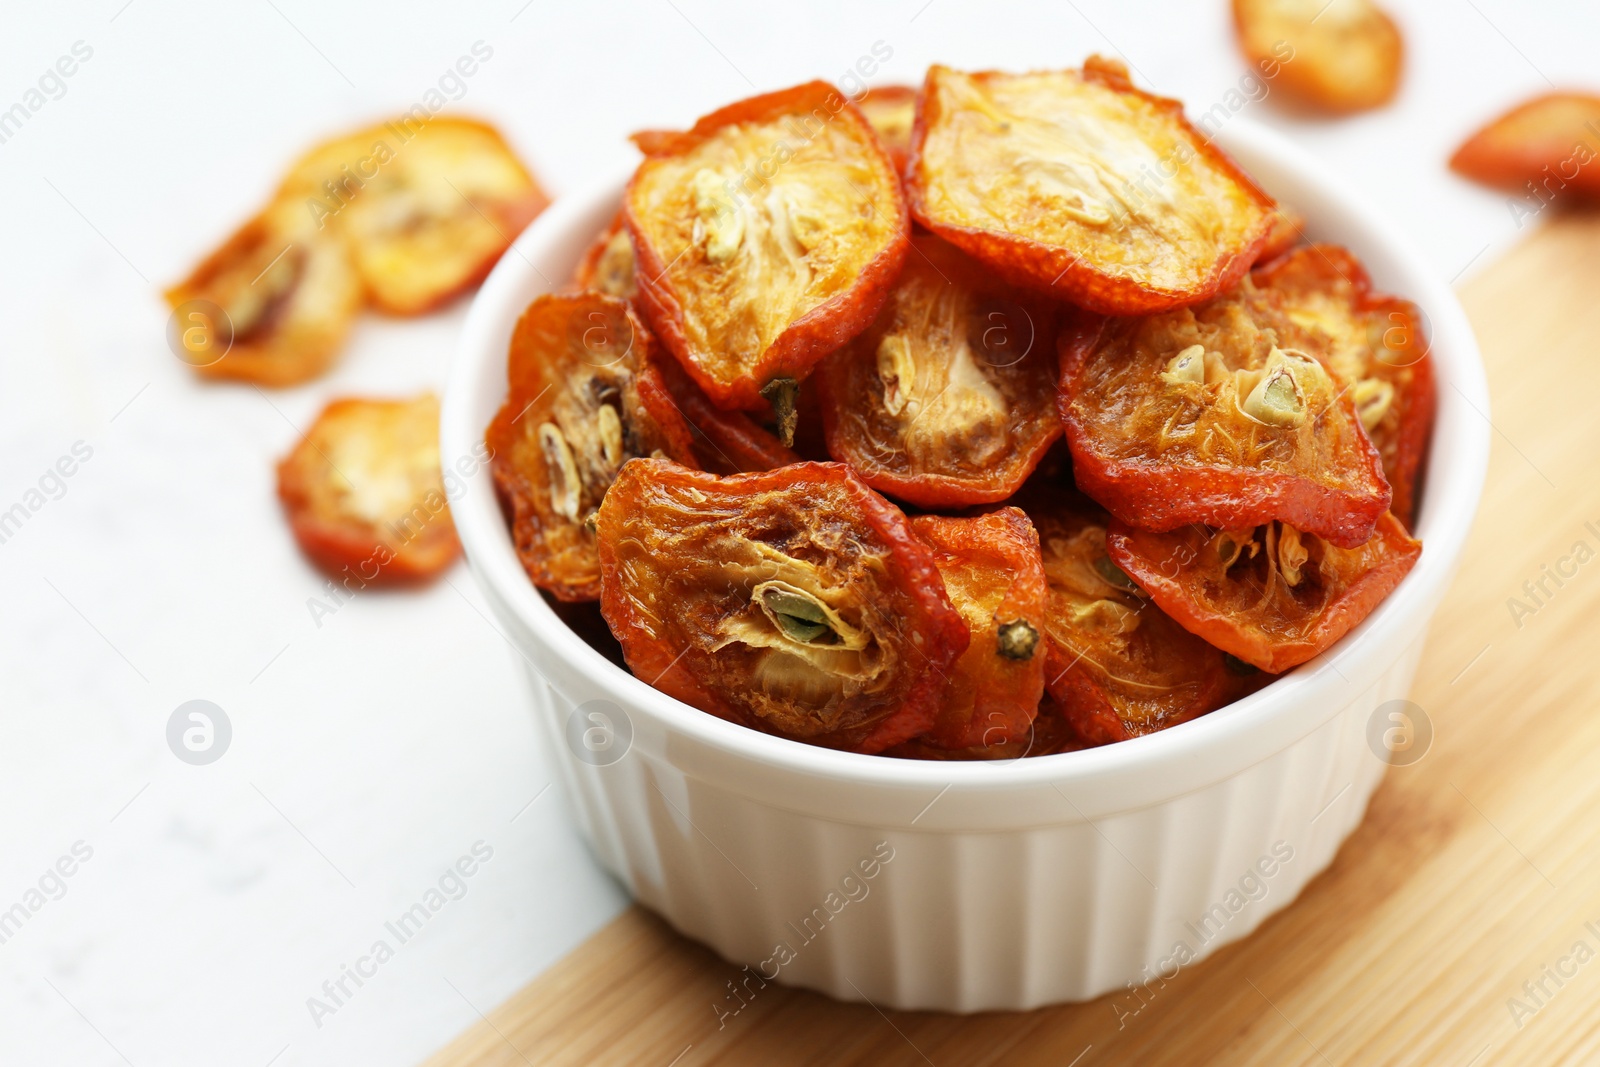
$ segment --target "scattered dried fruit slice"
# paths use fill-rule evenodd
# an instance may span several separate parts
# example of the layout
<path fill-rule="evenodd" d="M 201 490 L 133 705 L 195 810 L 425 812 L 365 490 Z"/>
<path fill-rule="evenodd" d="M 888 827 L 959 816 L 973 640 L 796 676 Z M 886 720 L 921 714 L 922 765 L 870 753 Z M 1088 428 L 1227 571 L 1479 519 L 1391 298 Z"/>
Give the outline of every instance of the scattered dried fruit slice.
<path fill-rule="evenodd" d="M 1298 326 L 1327 338 L 1329 367 L 1347 390 L 1362 424 L 1382 458 L 1385 475 L 1392 489 L 1390 511 L 1408 528 L 1412 522 L 1417 478 L 1431 433 L 1436 400 L 1433 365 L 1419 309 L 1409 301 L 1373 292 L 1364 266 L 1347 250 L 1336 245 L 1308 245 L 1254 272 L 1254 282 L 1263 290 L 1283 295 L 1283 312 Z"/>
<path fill-rule="evenodd" d="M 890 298 L 869 329 L 823 362 L 816 377 L 829 453 L 854 467 L 868 483 L 885 493 L 924 507 L 989 503 L 1005 499 L 1021 486 L 1061 431 L 1054 396 L 1056 312 L 1051 304 L 1005 284 L 937 237 L 918 236 Z"/>
<path fill-rule="evenodd" d="M 1234 529 L 1281 520 L 1348 548 L 1363 542 L 1389 506 L 1391 497 L 1379 454 L 1364 431 L 1349 394 L 1330 368 L 1331 342 L 1323 333 L 1298 326 L 1285 310 L 1283 294 L 1259 289 L 1248 277 L 1227 294 L 1201 306 L 1141 318 L 1085 321 L 1063 333 L 1060 405 L 1079 486 L 1114 515 L 1133 526 L 1166 531 L 1197 522 Z"/>
<path fill-rule="evenodd" d="M 1053 493 L 1030 491 L 1025 507 L 1039 534 L 1048 589 L 1046 685 L 1069 723 L 1086 742 L 1097 745 L 1155 732 L 1211 711 L 1229 698 L 1229 679 L 1222 653 L 1187 631 L 1155 605 L 1107 555 L 1106 516 L 1067 488 Z"/>
<path fill-rule="evenodd" d="M 669 393 L 681 412 L 692 435 L 693 453 L 700 468 L 716 474 L 730 474 L 774 469 L 801 461 L 801 457 L 781 444 L 775 436 L 742 412 L 722 410 L 714 405 L 676 361 L 667 356 L 659 361 L 659 370 Z"/>
<path fill-rule="evenodd" d="M 242 227 L 180 283 L 164 294 L 181 319 L 177 324 L 180 356 L 204 377 L 237 379 L 270 386 L 290 386 L 318 376 L 333 363 L 361 306 L 362 288 L 341 235 L 317 229 L 298 205 L 277 203 Z"/>
<path fill-rule="evenodd" d="M 575 273 L 575 283 L 581 289 L 592 289 L 618 298 L 633 299 L 637 294 L 635 279 L 635 259 L 631 241 L 624 224 L 621 210 L 586 253 Z"/>
<path fill-rule="evenodd" d="M 966 74 L 943 66 L 931 66 L 921 96 L 907 179 L 907 196 L 917 220 L 1012 281 L 1107 314 L 1142 314 L 1201 301 L 1229 285 L 1248 269 L 1268 231 L 1273 203 L 1237 166 L 1184 119 L 1180 103 L 1134 89 L 1123 65 L 1093 56 L 1080 71 Z"/>
<path fill-rule="evenodd" d="M 600 567 L 591 519 L 619 470 L 630 458 L 661 453 L 684 462 L 694 462 L 689 429 L 669 395 L 653 360 L 651 335 L 626 302 L 593 291 L 580 294 L 540 296 L 529 305 L 514 329 L 508 356 L 509 395 L 485 434 L 496 485 L 510 513 L 516 550 L 532 581 L 563 601 L 595 600 L 600 594 Z"/>
<path fill-rule="evenodd" d="M 880 143 L 890 159 L 897 173 L 903 175 L 908 157 L 915 118 L 917 90 L 904 86 L 874 86 L 855 102 L 878 136 Z"/>
<path fill-rule="evenodd" d="M 369 584 L 388 584 L 430 578 L 450 565 L 461 551 L 449 511 L 438 449 L 439 405 L 432 394 L 409 400 L 340 399 L 329 404 L 277 468 L 278 488 L 293 533 L 303 550 L 323 570 L 359 588 Z"/>
<path fill-rule="evenodd" d="M 1391 100 L 1399 85 L 1404 49 L 1401 33 L 1391 18 L 1371 0 L 1232 0 L 1239 43 L 1246 57 L 1263 69 L 1276 68 L 1275 85 L 1300 104 L 1335 113 L 1345 113 L 1377 107 Z"/>
<path fill-rule="evenodd" d="M 1535 194 L 1542 202 L 1568 189 L 1590 197 L 1600 197 L 1600 166 L 1594 165 L 1600 153 L 1600 96 L 1580 93 L 1556 92 L 1534 98 L 1505 113 L 1472 135 L 1454 154 L 1449 163 L 1458 173 L 1497 188 Z"/>
<path fill-rule="evenodd" d="M 841 464 L 801 464 L 774 471 L 719 477 L 660 460 L 636 460 L 626 465 L 603 500 L 598 519 L 603 613 L 636 676 L 692 706 L 744 725 L 812 744 L 872 753 L 922 734 L 931 726 L 950 672 L 968 640 L 967 625 L 946 594 L 931 552 L 911 531 L 903 515 Z"/>
<path fill-rule="evenodd" d="M 296 204 L 318 226 L 336 226 L 348 236 L 357 268 L 373 304 L 393 314 L 412 315 L 431 310 L 482 279 L 515 237 L 549 201 L 494 127 L 467 119 L 438 117 L 424 121 L 402 118 L 325 143 L 299 159 L 279 189 L 278 200 Z"/>
<path fill-rule="evenodd" d="M 1265 671 L 1279 673 L 1315 657 L 1364 619 L 1398 584 L 1419 558 L 1421 547 L 1392 515 L 1385 514 L 1367 543 L 1345 550 L 1279 522 L 1232 531 L 1193 526 L 1160 535 L 1113 522 L 1107 544 L 1113 560 L 1146 590 L 1152 599 L 1188 630 L 1234 656 Z"/>
<path fill-rule="evenodd" d="M 1273 212 L 1268 236 L 1257 257 L 1258 264 L 1268 262 L 1294 249 L 1301 241 L 1306 223 L 1305 216 L 1280 202 Z"/>
<path fill-rule="evenodd" d="M 1011 506 L 970 518 L 920 516 L 910 519 L 912 531 L 930 546 L 949 598 L 970 629 L 970 640 L 942 689 L 941 700 L 926 741 L 947 748 L 983 748 L 1027 740 L 1043 693 L 1046 652 L 1043 639 L 1046 589 L 1037 536 L 1025 513 Z"/>
<path fill-rule="evenodd" d="M 777 389 L 792 405 L 792 387 L 817 361 L 869 325 L 882 303 L 906 253 L 908 224 L 900 183 L 864 117 L 836 88 L 819 81 L 738 102 L 702 118 L 686 133 L 636 139 L 649 154 L 627 187 L 625 213 L 637 257 L 639 300 L 658 336 L 715 403 L 761 411 Z"/>

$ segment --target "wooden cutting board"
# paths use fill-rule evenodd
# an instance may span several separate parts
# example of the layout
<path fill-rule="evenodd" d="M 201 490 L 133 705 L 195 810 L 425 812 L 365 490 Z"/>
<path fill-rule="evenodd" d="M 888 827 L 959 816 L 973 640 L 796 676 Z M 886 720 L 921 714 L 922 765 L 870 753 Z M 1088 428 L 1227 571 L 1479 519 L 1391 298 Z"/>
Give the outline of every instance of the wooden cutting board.
<path fill-rule="evenodd" d="M 1457 580 L 1438 618 L 1412 694 L 1435 726 L 1432 748 L 1419 763 L 1390 769 L 1362 825 L 1300 899 L 1246 940 L 1222 950 L 1141 1001 L 1129 994 L 1027 1013 L 971 1016 L 885 1012 L 771 985 L 720 1030 L 714 1009 L 737 970 L 635 906 L 431 1059 L 429 1067 L 546 1064 L 648 1064 L 670 1067 L 746 1064 L 1199 1064 L 1600 1064 L 1600 690 L 1600 215 L 1559 218 L 1460 289 L 1487 361 L 1493 399 L 1494 446 L 1485 498 Z"/>

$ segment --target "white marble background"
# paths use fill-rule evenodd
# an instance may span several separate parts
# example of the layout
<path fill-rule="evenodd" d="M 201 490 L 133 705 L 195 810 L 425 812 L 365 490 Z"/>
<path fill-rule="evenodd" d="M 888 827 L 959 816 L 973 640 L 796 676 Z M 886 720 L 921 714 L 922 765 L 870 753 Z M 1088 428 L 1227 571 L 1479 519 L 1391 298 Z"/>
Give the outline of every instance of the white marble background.
<path fill-rule="evenodd" d="M 1245 68 L 1233 47 L 1224 0 L 991 2 L 941 0 L 785 5 L 669 0 L 610 6 L 519 0 L 443 4 L 90 0 L 67 4 L 10 4 L 0 19 L 0 110 L 10 106 L 80 40 L 93 54 L 0 150 L 0 511 L 20 500 L 76 441 L 93 454 L 0 550 L 0 911 L 40 885 L 55 895 L 0 946 L 0 1061 L 9 1064 L 407 1064 L 425 1056 L 586 937 L 626 903 L 576 839 L 524 709 L 524 683 L 462 565 L 423 593 L 365 593 L 317 627 L 305 605 L 323 583 L 294 550 L 274 500 L 272 464 L 332 394 L 401 394 L 442 384 L 464 304 L 416 322 L 363 318 L 342 363 L 324 380 L 282 392 L 200 383 L 167 352 L 160 291 L 267 196 L 285 164 L 311 141 L 413 104 L 477 41 L 494 49 L 455 107 L 499 123 L 554 194 L 573 189 L 631 156 L 622 136 L 637 127 L 678 125 L 737 97 L 843 71 L 880 40 L 894 50 L 877 80 L 915 82 L 929 62 L 1016 68 L 1073 65 L 1095 49 L 1123 55 L 1144 82 L 1203 111 L 1237 83 Z M 1486 0 L 1393 0 L 1412 49 L 1401 98 L 1384 112 L 1339 122 L 1305 120 L 1253 103 L 1249 115 L 1285 130 L 1390 214 L 1448 279 L 1481 267 L 1518 235 L 1504 199 L 1467 186 L 1444 168 L 1449 150 L 1482 117 L 1549 82 L 1599 87 L 1600 13 L 1593 4 Z M 453 901 L 318 1028 L 305 1004 L 478 841 L 494 851 Z M 166 747 L 165 724 L 178 703 L 201 697 L 225 708 L 235 731 L 228 752 L 211 766 L 186 766 Z M 45 874 L 78 843 L 93 855 L 58 883 Z"/>

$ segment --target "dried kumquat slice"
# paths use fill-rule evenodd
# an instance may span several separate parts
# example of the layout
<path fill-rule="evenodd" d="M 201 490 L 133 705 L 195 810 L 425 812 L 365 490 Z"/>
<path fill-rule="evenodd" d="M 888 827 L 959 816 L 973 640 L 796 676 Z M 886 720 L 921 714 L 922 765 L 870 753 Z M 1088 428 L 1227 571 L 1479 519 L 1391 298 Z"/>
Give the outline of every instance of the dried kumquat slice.
<path fill-rule="evenodd" d="M 868 483 L 883 492 L 926 508 L 1001 501 L 1019 489 L 1062 429 L 1055 405 L 1057 311 L 1052 304 L 1005 284 L 940 239 L 919 235 L 889 299 L 870 329 L 825 360 L 816 377 L 829 453 L 854 467 Z"/>
<path fill-rule="evenodd" d="M 631 458 L 659 453 L 693 463 L 690 434 L 655 365 L 650 334 L 626 302 L 593 291 L 574 295 L 544 295 L 531 302 L 514 329 L 508 357 L 509 395 L 485 434 L 495 483 L 509 512 L 517 552 L 532 581 L 563 601 L 595 600 L 600 594 L 600 568 L 592 520 L 617 471 Z"/>
<path fill-rule="evenodd" d="M 423 120 L 405 117 L 324 143 L 294 164 L 278 192 L 278 200 L 298 204 L 318 226 L 335 226 L 345 233 L 367 293 L 376 306 L 395 315 L 415 315 L 435 308 L 481 280 L 522 229 L 546 206 L 549 200 L 494 127 L 467 119 L 439 117 Z"/>
<path fill-rule="evenodd" d="M 792 411 L 795 387 L 817 361 L 869 325 L 899 270 L 907 246 L 908 222 L 899 180 L 866 120 L 849 100 L 825 82 L 818 81 L 736 103 L 702 118 L 686 133 L 635 138 L 648 154 L 626 189 L 625 212 L 636 255 L 639 301 L 658 337 L 719 406 L 761 410 L 772 404 L 784 424 Z"/>
<path fill-rule="evenodd" d="M 1364 429 L 1380 454 L 1392 494 L 1390 510 L 1407 528 L 1412 524 L 1418 475 L 1431 433 L 1436 403 L 1435 377 L 1420 310 L 1409 301 L 1373 292 L 1365 267 L 1347 250 L 1336 245 L 1305 246 L 1257 270 L 1253 276 L 1256 286 L 1282 296 L 1284 313 L 1298 326 L 1328 338 L 1328 366 L 1346 388 Z"/>
<path fill-rule="evenodd" d="M 292 531 L 305 553 L 322 569 L 359 587 L 419 580 L 434 576 L 452 563 L 461 550 L 449 511 L 438 450 L 439 406 L 436 397 L 426 393 L 412 400 L 397 401 L 350 398 L 330 402 L 277 469 L 278 493 L 286 509 Z"/>
<path fill-rule="evenodd" d="M 1300 104 L 1328 112 L 1345 113 L 1381 106 L 1393 97 L 1401 80 L 1404 41 L 1394 21 L 1371 0 L 1233 0 L 1233 13 L 1240 46 L 1247 57 L 1264 71 L 1277 70 L 1272 82 Z"/>
<path fill-rule="evenodd" d="M 921 95 L 907 178 L 907 196 L 916 220 L 1009 279 L 1105 314 L 1142 314 L 1202 301 L 1229 285 L 1249 268 L 1268 232 L 1272 202 L 1234 163 L 1184 119 L 1180 103 L 1135 89 L 1121 64 L 1092 56 L 1082 70 L 969 74 L 936 65 L 930 68 Z"/>
<path fill-rule="evenodd" d="M 1456 172 L 1499 189 L 1530 193 L 1543 202 L 1569 189 L 1591 198 L 1600 198 L 1600 166 L 1595 165 L 1600 149 L 1600 95 L 1560 92 L 1538 96 L 1502 115 L 1472 135 L 1454 154 L 1449 163 Z"/>
<path fill-rule="evenodd" d="M 601 504 L 598 522 L 603 613 L 634 674 L 693 707 L 769 733 L 824 746 L 873 753 L 922 734 L 932 727 L 945 684 L 968 641 L 968 626 L 947 595 L 931 550 L 912 533 L 903 515 L 841 464 L 804 463 L 773 471 L 719 477 L 660 460 L 635 460 L 625 466 Z"/>
<path fill-rule="evenodd" d="M 270 386 L 289 386 L 321 375 L 335 360 L 362 303 L 362 287 L 341 234 L 318 230 L 298 206 L 279 202 L 244 225 L 182 281 L 164 294 L 177 314 L 177 341 L 183 358 L 203 377 L 237 379 Z"/>
<path fill-rule="evenodd" d="M 1113 522 L 1107 542 L 1115 563 L 1141 585 L 1160 608 L 1201 639 L 1264 671 L 1279 673 L 1314 658 L 1363 620 L 1399 583 L 1416 562 L 1422 548 L 1392 515 L 1385 514 L 1367 543 L 1344 550 L 1280 522 L 1249 529 L 1223 530 L 1194 526 L 1159 535 Z"/>
<path fill-rule="evenodd" d="M 1332 341 L 1320 332 L 1299 326 L 1285 310 L 1283 294 L 1258 288 L 1248 277 L 1227 294 L 1200 306 L 1134 319 L 1087 321 L 1063 333 L 1061 409 L 1079 487 L 1129 525 L 1160 531 L 1198 522 L 1233 529 L 1281 520 L 1347 548 L 1364 542 L 1392 500 L 1380 455 L 1364 431 L 1351 396 L 1330 367 Z"/>
<path fill-rule="evenodd" d="M 971 640 L 953 668 L 933 723 L 924 740 L 948 748 L 986 747 L 1027 740 L 1043 693 L 1046 653 L 1042 636 L 1046 611 L 1046 584 L 1036 533 L 1023 511 L 1011 506 L 973 517 L 957 518 L 926 515 L 910 519 L 912 531 L 931 547 L 948 596 L 969 627 Z"/>

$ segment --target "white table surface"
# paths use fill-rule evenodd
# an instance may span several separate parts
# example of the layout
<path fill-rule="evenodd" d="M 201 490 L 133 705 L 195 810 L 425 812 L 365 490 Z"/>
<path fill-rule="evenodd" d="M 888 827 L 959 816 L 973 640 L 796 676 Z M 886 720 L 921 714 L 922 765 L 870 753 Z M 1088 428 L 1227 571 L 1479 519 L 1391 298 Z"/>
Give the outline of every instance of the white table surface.
<path fill-rule="evenodd" d="M 273 464 L 330 396 L 405 393 L 441 386 L 466 303 L 417 321 L 363 317 L 341 362 L 325 379 L 282 392 L 201 383 L 168 352 L 160 292 L 267 196 L 286 162 L 315 139 L 410 107 L 477 41 L 494 50 L 451 107 L 496 121 L 556 195 L 630 158 L 627 131 L 680 124 L 743 95 L 842 72 L 881 40 L 894 52 L 874 80 L 916 82 L 929 62 L 1018 69 L 1073 65 L 1094 50 L 1123 54 L 1142 82 L 1205 111 L 1244 75 L 1222 1 L 974 3 L 947 0 L 785 5 L 646 0 L 615 14 L 551 0 L 357 5 L 265 0 L 221 4 L 96 0 L 70 4 L 12 4 L 0 19 L 0 110 L 11 106 L 77 41 L 93 53 L 0 149 L 4 257 L 0 261 L 0 512 L 17 502 L 80 440 L 93 454 L 0 550 L 0 912 L 21 901 L 74 845 L 93 852 L 0 947 L 0 1061 L 9 1064 L 408 1064 L 425 1056 L 586 937 L 626 903 L 578 841 L 527 713 L 521 668 L 493 629 L 464 564 L 421 593 L 364 593 L 317 626 L 306 606 L 324 583 L 294 549 L 274 496 Z M 1599 87 L 1600 14 L 1591 3 L 1528 5 L 1506 0 L 1393 0 L 1410 44 L 1408 80 L 1392 108 L 1341 122 L 1306 120 L 1281 112 L 1271 96 L 1242 112 L 1286 131 L 1387 212 L 1448 279 L 1481 267 L 1519 235 L 1504 198 L 1468 186 L 1444 168 L 1449 151 L 1481 118 L 1552 81 Z M 465 888 L 331 1015 L 314 1020 L 306 1002 L 386 934 L 384 929 L 478 841 L 494 851 Z M 180 763 L 164 740 L 172 710 L 196 697 L 221 705 L 235 731 L 227 753 L 207 767 Z"/>

